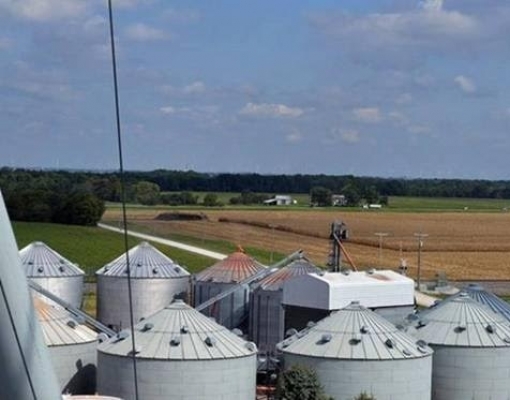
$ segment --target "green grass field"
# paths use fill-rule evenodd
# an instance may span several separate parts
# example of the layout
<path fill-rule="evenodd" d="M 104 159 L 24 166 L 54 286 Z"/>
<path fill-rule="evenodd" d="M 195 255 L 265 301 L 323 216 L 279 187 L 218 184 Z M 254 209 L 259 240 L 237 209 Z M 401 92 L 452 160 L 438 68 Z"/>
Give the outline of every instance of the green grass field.
<path fill-rule="evenodd" d="M 415 197 L 404 197 L 390 196 L 389 201 L 388 210 L 405 211 L 468 211 L 500 211 L 510 209 L 510 200 L 500 199 L 475 199 L 453 198 L 437 198 Z"/>
<path fill-rule="evenodd" d="M 13 222 L 13 228 L 19 249 L 34 241 L 42 241 L 59 253 L 70 260 L 78 264 L 87 274 L 89 279 L 93 280 L 95 271 L 124 253 L 124 240 L 123 235 L 94 227 L 87 227 L 40 223 Z M 213 264 L 215 260 L 158 244 L 154 244 L 158 249 L 191 272 L 199 271 Z M 133 238 L 129 238 L 129 247 L 136 245 L 141 240 Z"/>

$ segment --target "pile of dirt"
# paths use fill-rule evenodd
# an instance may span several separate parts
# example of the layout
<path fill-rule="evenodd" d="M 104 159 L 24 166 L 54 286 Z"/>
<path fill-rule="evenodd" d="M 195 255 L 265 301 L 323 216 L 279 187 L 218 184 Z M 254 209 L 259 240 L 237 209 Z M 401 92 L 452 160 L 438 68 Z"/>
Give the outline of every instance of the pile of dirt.
<path fill-rule="evenodd" d="M 208 217 L 203 213 L 193 213 L 171 212 L 165 212 L 158 215 L 153 219 L 163 221 L 195 221 L 208 220 Z"/>

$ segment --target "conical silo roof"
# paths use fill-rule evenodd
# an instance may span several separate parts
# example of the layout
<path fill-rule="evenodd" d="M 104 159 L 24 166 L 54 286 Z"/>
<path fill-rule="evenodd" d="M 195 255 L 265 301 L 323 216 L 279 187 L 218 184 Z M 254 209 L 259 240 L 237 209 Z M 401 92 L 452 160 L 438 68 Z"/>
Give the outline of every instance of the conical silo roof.
<path fill-rule="evenodd" d="M 257 351 L 255 344 L 245 341 L 234 333 L 205 316 L 180 300 L 176 300 L 164 309 L 147 318 L 134 326 L 137 351 L 136 358 L 172 360 L 204 360 L 238 358 L 254 355 Z M 99 351 L 109 354 L 123 356 L 129 356 L 132 350 L 132 342 L 130 338 L 130 330 L 120 331 L 117 336 L 108 341 L 102 343 L 99 347 Z"/>
<path fill-rule="evenodd" d="M 490 309 L 498 314 L 500 314 L 508 320 L 510 320 L 510 304 L 499 297 L 493 293 L 488 291 L 478 284 L 470 284 L 465 287 L 459 293 L 449 297 L 442 301 L 448 301 L 458 297 L 462 293 L 466 293 L 470 297 L 476 301 L 489 307 Z"/>
<path fill-rule="evenodd" d="M 153 246 L 146 242 L 142 242 L 128 251 L 129 261 L 132 278 L 178 278 L 191 275 L 186 270 Z M 112 276 L 122 277 L 127 275 L 127 258 L 125 253 L 108 264 L 96 272 L 97 275 Z"/>
<path fill-rule="evenodd" d="M 432 355 L 432 350 L 424 344 L 419 343 L 412 337 L 372 311 L 362 306 L 357 302 L 353 302 L 348 306 L 330 315 L 311 327 L 281 342 L 278 346 L 285 353 L 304 356 L 333 359 L 372 360 L 387 360 L 417 358 Z"/>
<path fill-rule="evenodd" d="M 240 248 L 238 250 L 196 275 L 196 281 L 201 282 L 232 283 L 238 283 L 252 276 L 265 267 L 247 254 Z"/>
<path fill-rule="evenodd" d="M 19 253 L 26 276 L 30 278 L 59 277 L 64 277 L 85 275 L 84 271 L 80 269 L 77 265 L 73 263 L 42 242 L 37 241 L 31 243 L 22 249 Z"/>
<path fill-rule="evenodd" d="M 280 269 L 261 280 L 256 287 L 263 290 L 274 291 L 281 289 L 286 281 L 294 277 L 307 274 L 308 273 L 318 273 L 322 270 L 316 266 L 304 257 L 290 263 L 286 266 Z"/>
<path fill-rule="evenodd" d="M 502 315 L 494 313 L 490 308 L 471 299 L 467 294 L 463 293 L 457 297 L 444 302 L 433 308 L 417 314 L 412 324 L 415 329 L 415 336 L 429 344 L 436 345 L 472 347 L 510 347 L 510 328 L 507 321 Z"/>
<path fill-rule="evenodd" d="M 38 319 L 42 328 L 44 341 L 47 346 L 57 346 L 77 344 L 92 342 L 97 340 L 97 333 L 75 319 L 69 312 L 64 309 L 50 305 L 34 296 L 33 299 Z"/>

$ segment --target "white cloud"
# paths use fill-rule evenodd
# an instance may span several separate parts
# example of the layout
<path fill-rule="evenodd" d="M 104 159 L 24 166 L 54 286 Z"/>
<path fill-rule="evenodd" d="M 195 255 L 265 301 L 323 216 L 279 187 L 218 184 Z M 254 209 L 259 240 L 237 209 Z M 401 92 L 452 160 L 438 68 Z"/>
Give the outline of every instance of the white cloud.
<path fill-rule="evenodd" d="M 348 130 L 340 132 L 340 136 L 341 140 L 346 143 L 352 144 L 356 143 L 360 141 L 360 136 L 358 131 L 354 130 Z"/>
<path fill-rule="evenodd" d="M 197 94 L 205 92 L 206 88 L 205 84 L 200 81 L 196 81 L 184 87 L 182 90 L 184 94 Z"/>
<path fill-rule="evenodd" d="M 352 110 L 352 113 L 355 119 L 361 122 L 370 123 L 376 123 L 380 122 L 383 118 L 379 108 L 375 107 L 367 107 L 363 108 L 357 108 Z"/>
<path fill-rule="evenodd" d="M 396 98 L 395 101 L 396 104 L 403 105 L 411 103 L 413 99 L 413 96 L 409 93 L 403 93 Z"/>
<path fill-rule="evenodd" d="M 292 118 L 302 116 L 305 110 L 295 107 L 290 107 L 286 105 L 282 104 L 278 104 L 262 103 L 256 104 L 250 102 L 245 105 L 239 112 L 239 114 L 244 115 L 251 116 L 274 117 L 288 117 Z"/>
<path fill-rule="evenodd" d="M 90 4 L 89 0 L 0 0 L 0 10 L 2 9 L 14 16 L 24 19 L 41 22 L 57 20 L 72 17 L 77 17 L 86 13 Z"/>
<path fill-rule="evenodd" d="M 456 85 L 465 93 L 470 94 L 475 93 L 477 89 L 475 84 L 472 79 L 468 78 L 463 75 L 459 75 L 454 78 L 454 81 Z"/>
<path fill-rule="evenodd" d="M 150 41 L 165 40 L 169 39 L 169 35 L 161 29 L 154 28 L 142 23 L 133 24 L 126 28 L 125 33 L 127 37 L 133 40 L 138 41 Z"/>
<path fill-rule="evenodd" d="M 286 135 L 285 140 L 290 143 L 297 143 L 302 141 L 303 139 L 303 135 L 299 130 L 295 129 L 293 129 L 290 133 Z"/>
<path fill-rule="evenodd" d="M 160 108 L 160 111 L 165 114 L 175 114 L 176 112 L 176 108 L 171 106 L 165 106 Z"/>

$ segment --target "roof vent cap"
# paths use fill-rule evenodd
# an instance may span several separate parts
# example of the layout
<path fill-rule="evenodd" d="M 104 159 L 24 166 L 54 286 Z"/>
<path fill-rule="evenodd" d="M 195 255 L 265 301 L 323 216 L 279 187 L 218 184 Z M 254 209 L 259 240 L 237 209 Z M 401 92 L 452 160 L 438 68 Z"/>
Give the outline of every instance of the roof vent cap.
<path fill-rule="evenodd" d="M 126 339 L 129 335 L 130 334 L 126 331 L 120 331 L 116 336 L 116 341 L 121 341 Z"/>
<path fill-rule="evenodd" d="M 360 331 L 362 334 L 366 334 L 369 333 L 369 330 L 367 326 L 363 325 L 362 327 L 361 325 Z"/>
<path fill-rule="evenodd" d="M 308 321 L 306 326 L 307 328 L 311 328 L 315 326 L 317 324 L 313 321 Z"/>
<path fill-rule="evenodd" d="M 108 340 L 108 335 L 104 333 L 99 333 L 97 337 L 98 342 L 101 343 L 106 342 L 104 341 Z"/>
<path fill-rule="evenodd" d="M 332 335 L 328 333 L 326 333 L 322 335 L 319 343 L 322 344 L 324 344 L 330 342 L 332 339 Z"/>
<path fill-rule="evenodd" d="M 287 330 L 285 334 L 285 337 L 288 337 L 296 335 L 298 332 L 295 328 L 291 328 Z"/>
<path fill-rule="evenodd" d="M 205 340 L 204 341 L 208 347 L 213 347 L 216 343 L 216 339 L 212 336 L 207 336 Z"/>
<path fill-rule="evenodd" d="M 159 273 L 159 269 L 156 267 L 152 269 L 153 274 L 158 274 Z"/>
<path fill-rule="evenodd" d="M 146 332 L 151 330 L 154 326 L 154 324 L 150 323 L 145 323 L 142 329 L 142 332 Z"/>
<path fill-rule="evenodd" d="M 353 334 L 355 335 L 349 340 L 349 344 L 354 345 L 355 345 L 359 344 L 362 340 L 362 339 L 361 335 L 357 334 Z"/>
<path fill-rule="evenodd" d="M 43 273 L 44 272 L 44 268 L 41 266 L 40 267 L 39 266 L 37 270 L 39 273 Z"/>
<path fill-rule="evenodd" d="M 242 330 L 238 329 L 239 328 L 234 328 L 231 332 L 235 334 L 236 336 L 241 337 L 243 336 L 243 334 Z"/>
<path fill-rule="evenodd" d="M 366 273 L 370 275 L 372 275 L 376 272 L 375 268 L 371 268 L 367 270 Z"/>
<path fill-rule="evenodd" d="M 189 333 L 189 329 L 187 325 L 183 325 L 181 328 L 181 330 L 180 330 L 182 334 L 186 334 Z"/>
<path fill-rule="evenodd" d="M 391 349 L 394 348 L 395 344 L 395 341 L 393 339 L 389 338 L 385 340 L 385 344 L 387 347 Z"/>
<path fill-rule="evenodd" d="M 485 328 L 487 332 L 491 334 L 495 333 L 496 329 L 496 327 L 494 325 L 488 324 Z"/>
<path fill-rule="evenodd" d="M 245 345 L 246 349 L 247 349 L 252 352 L 256 352 L 257 351 L 257 347 L 255 343 L 253 342 L 246 342 Z"/>
<path fill-rule="evenodd" d="M 179 346 L 181 342 L 181 341 L 180 337 L 176 336 L 174 336 L 170 341 L 170 346 L 175 347 Z"/>
<path fill-rule="evenodd" d="M 410 351 L 408 349 L 404 348 L 402 351 L 402 353 L 406 356 L 410 356 L 412 355 Z"/>
<path fill-rule="evenodd" d="M 31 261 L 28 261 L 28 265 L 33 265 L 34 264 L 33 260 L 29 260 Z"/>
<path fill-rule="evenodd" d="M 458 325 L 458 326 L 454 328 L 454 332 L 457 333 L 461 333 L 467 330 L 466 326 L 462 325 Z"/>
<path fill-rule="evenodd" d="M 75 329 L 77 325 L 77 322 L 73 320 L 68 320 L 70 321 L 67 321 L 66 325 L 73 329 Z"/>

